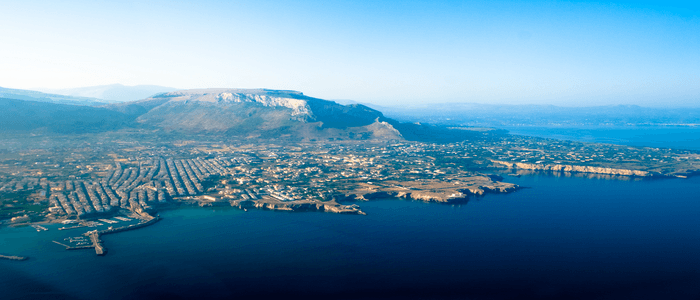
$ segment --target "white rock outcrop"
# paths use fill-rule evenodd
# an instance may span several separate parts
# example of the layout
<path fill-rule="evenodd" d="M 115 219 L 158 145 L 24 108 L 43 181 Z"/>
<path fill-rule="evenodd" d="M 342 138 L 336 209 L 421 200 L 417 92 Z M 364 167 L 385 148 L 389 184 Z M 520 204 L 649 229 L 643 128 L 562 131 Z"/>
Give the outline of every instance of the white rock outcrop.
<path fill-rule="evenodd" d="M 310 108 L 305 100 L 281 97 L 277 97 L 265 95 L 223 92 L 216 95 L 217 102 L 222 103 L 256 102 L 269 107 L 281 106 L 292 109 L 291 116 L 306 116 L 311 117 L 312 115 Z"/>

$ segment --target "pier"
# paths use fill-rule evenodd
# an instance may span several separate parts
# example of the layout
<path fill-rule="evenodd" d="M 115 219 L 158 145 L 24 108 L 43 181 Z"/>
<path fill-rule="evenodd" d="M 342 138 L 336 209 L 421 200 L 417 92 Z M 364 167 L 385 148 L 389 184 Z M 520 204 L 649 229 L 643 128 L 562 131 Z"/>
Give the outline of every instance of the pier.
<path fill-rule="evenodd" d="M 48 231 L 48 229 L 47 228 L 40 225 L 32 224 L 31 226 L 37 230 L 37 232 L 44 231 Z"/>
<path fill-rule="evenodd" d="M 68 245 L 66 245 L 64 244 L 54 240 L 53 242 L 52 240 L 52 242 L 65 247 L 68 248 L 72 247 Z"/>
<path fill-rule="evenodd" d="M 88 249 L 92 249 L 95 247 L 92 245 L 86 245 L 84 246 L 68 246 L 67 245 L 66 250 L 77 250 Z"/>
<path fill-rule="evenodd" d="M 91 249 L 95 247 L 93 245 L 77 246 L 72 246 L 64 244 L 54 240 L 52 242 L 62 246 L 66 248 L 66 250 L 76 250 L 87 249 Z"/>

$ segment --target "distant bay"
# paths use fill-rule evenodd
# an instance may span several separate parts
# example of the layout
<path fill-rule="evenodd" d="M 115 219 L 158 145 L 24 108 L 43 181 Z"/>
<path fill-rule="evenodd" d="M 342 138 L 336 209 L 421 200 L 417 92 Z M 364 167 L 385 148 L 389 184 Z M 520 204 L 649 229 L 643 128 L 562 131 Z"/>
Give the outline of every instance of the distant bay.
<path fill-rule="evenodd" d="M 618 144 L 639 147 L 671 148 L 693 150 L 700 150 L 700 126 L 582 126 L 578 127 L 568 126 L 510 126 L 497 128 L 508 130 L 512 134 L 568 140 L 584 142 Z"/>

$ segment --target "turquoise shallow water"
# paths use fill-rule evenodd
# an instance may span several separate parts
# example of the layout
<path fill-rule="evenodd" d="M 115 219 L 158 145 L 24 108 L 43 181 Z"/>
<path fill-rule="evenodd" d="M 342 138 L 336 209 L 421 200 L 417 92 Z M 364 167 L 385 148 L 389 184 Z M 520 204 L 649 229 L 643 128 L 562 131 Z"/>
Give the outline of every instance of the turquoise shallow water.
<path fill-rule="evenodd" d="M 0 261 L 0 289 L 4 299 L 132 299 L 208 297 L 212 298 L 234 298 L 288 297 L 365 299 L 370 298 L 448 298 L 501 299 L 524 298 L 557 299 L 658 299 L 665 298 L 696 299 L 700 294 L 700 195 L 700 178 L 643 180 L 634 181 L 557 177 L 545 174 L 504 179 L 530 188 L 505 195 L 489 195 L 455 206 L 389 199 L 360 203 L 367 216 L 216 209 L 187 208 L 162 212 L 163 220 L 150 227 L 104 237 L 109 254 L 99 258 L 90 250 L 68 252 L 49 241 L 67 234 L 54 230 L 39 233 L 29 228 L 0 228 L 0 253 L 32 256 L 27 262 Z"/>

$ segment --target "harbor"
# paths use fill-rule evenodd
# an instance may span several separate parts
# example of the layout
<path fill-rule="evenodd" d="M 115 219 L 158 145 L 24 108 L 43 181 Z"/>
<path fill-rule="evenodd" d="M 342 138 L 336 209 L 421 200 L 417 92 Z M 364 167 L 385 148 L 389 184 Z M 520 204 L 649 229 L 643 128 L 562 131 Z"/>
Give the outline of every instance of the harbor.
<path fill-rule="evenodd" d="M 94 249 L 98 256 L 104 256 L 107 252 L 107 248 L 102 244 L 101 236 L 145 227 L 154 224 L 160 220 L 159 216 L 154 217 L 145 212 L 134 214 L 134 219 L 123 217 L 115 217 L 112 219 L 99 219 L 100 222 L 111 224 L 116 224 L 120 221 L 125 222 L 132 221 L 136 218 L 142 222 L 118 227 L 109 226 L 107 229 L 100 230 L 96 229 L 83 233 L 82 236 L 72 237 L 65 238 L 63 242 L 55 241 L 51 241 L 54 243 L 64 247 L 67 250 L 71 250 Z M 62 230 L 86 227 L 95 227 L 104 225 L 104 224 L 92 221 L 86 221 L 71 227 L 63 227 L 58 230 Z"/>

